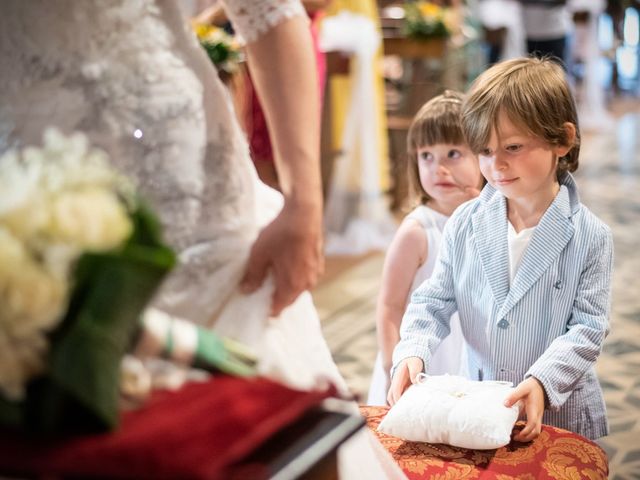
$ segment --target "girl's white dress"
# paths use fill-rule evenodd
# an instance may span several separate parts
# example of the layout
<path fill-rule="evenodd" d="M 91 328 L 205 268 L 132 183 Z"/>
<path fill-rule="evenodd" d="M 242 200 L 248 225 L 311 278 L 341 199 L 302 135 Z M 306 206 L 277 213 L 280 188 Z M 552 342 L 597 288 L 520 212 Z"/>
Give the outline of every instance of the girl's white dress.
<path fill-rule="evenodd" d="M 51 124 L 66 133 L 81 131 L 108 153 L 114 166 L 137 182 L 140 191 L 159 215 L 167 240 L 179 255 L 180 265 L 173 271 L 154 300 L 154 308 L 209 326 L 220 333 L 232 336 L 259 350 L 261 373 L 299 388 L 313 388 L 327 379 L 341 386 L 345 386 L 321 333 L 318 316 L 307 292 L 277 318 L 268 318 L 273 283 L 269 280 L 252 296 L 241 295 L 237 289 L 255 236 L 281 209 L 282 197 L 259 181 L 249 155 L 247 143 L 234 114 L 231 99 L 174 0 L 105 0 L 98 2 L 64 0 L 3 1 L 0 28 L 0 155 L 9 148 L 41 143 L 43 130 Z M 237 29 L 249 42 L 288 17 L 306 14 L 298 0 L 228 0 L 226 10 Z M 381 447 L 360 437 L 341 450 L 341 467 L 345 478 L 384 478 L 402 475 Z"/>
<path fill-rule="evenodd" d="M 422 204 L 408 214 L 406 218 L 416 220 L 423 228 L 428 244 L 428 257 L 416 272 L 411 288 L 410 293 L 431 276 L 440 247 L 444 226 L 449 217 Z M 427 368 L 427 375 L 439 375 L 446 374 L 467 376 L 461 367 L 466 364 L 465 359 L 466 351 L 464 347 L 464 338 L 461 331 L 458 315 L 454 314 L 451 318 L 451 330 L 449 335 L 442 341 Z M 389 386 L 387 382 L 388 372 L 384 372 L 380 351 L 376 359 L 369 392 L 368 405 L 386 405 L 386 399 Z M 410 299 L 410 294 L 407 299 L 407 305 Z"/>

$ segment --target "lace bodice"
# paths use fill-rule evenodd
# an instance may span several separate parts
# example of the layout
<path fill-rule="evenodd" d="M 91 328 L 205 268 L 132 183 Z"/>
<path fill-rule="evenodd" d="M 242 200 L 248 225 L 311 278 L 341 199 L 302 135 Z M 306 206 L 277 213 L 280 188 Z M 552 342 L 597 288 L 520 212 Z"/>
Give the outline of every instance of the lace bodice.
<path fill-rule="evenodd" d="M 68 133 L 78 130 L 87 134 L 91 141 L 109 154 L 114 165 L 137 182 L 141 192 L 161 217 L 167 239 L 180 254 L 181 265 L 170 276 L 155 303 L 159 308 L 204 323 L 218 311 L 239 280 L 251 245 L 260 227 L 273 217 L 280 199 L 260 187 L 250 161 L 247 145 L 234 115 L 228 94 L 175 4 L 168 0 L 105 0 L 98 2 L 67 0 L 3 1 L 0 27 L 0 154 L 11 147 L 41 143 L 42 131 L 51 124 Z M 229 13 L 239 31 L 250 41 L 281 20 L 304 11 L 296 0 L 229 0 Z"/>
<path fill-rule="evenodd" d="M 266 2 L 261 2 L 249 0 L 233 1 L 235 0 L 225 0 L 226 10 L 234 27 L 246 42 L 250 42 L 254 41 L 261 35 L 277 24 L 285 18 L 290 18 L 297 15 L 306 16 L 304 8 L 300 2 L 289 0 L 273 0 Z"/>

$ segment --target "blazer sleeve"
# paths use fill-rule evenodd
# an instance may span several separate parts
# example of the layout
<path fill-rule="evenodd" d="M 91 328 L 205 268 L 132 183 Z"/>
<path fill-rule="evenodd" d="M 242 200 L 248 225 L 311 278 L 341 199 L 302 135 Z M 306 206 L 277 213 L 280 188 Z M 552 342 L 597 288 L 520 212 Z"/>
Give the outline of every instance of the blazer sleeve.
<path fill-rule="evenodd" d="M 412 293 L 410 302 L 401 321 L 400 340 L 393 351 L 393 363 L 392 376 L 399 362 L 409 357 L 419 357 L 423 360 L 425 367 L 429 365 L 431 356 L 440 342 L 450 333 L 450 317 L 457 309 L 454 291 L 454 267 L 451 260 L 456 258 L 455 252 L 457 243 L 460 239 L 459 226 L 465 223 L 455 213 L 445 226 L 439 254 L 432 275 Z"/>
<path fill-rule="evenodd" d="M 533 376 L 541 382 L 546 392 L 551 410 L 556 410 L 561 407 L 578 385 L 582 377 L 595 363 L 601 351 L 603 342 L 609 331 L 609 322 L 611 281 L 613 258 L 613 239 L 609 228 L 603 225 L 592 242 L 586 259 L 586 265 L 581 272 L 577 294 L 573 303 L 572 310 L 567 326 L 567 332 L 554 340 L 547 349 L 528 371 L 525 377 Z"/>

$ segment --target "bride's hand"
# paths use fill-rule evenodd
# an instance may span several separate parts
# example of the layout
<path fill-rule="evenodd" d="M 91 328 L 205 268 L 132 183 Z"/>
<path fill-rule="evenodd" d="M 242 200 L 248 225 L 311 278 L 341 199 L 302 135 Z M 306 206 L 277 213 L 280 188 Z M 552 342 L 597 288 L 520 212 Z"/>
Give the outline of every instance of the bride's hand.
<path fill-rule="evenodd" d="M 284 208 L 271 224 L 266 226 L 259 235 L 251 250 L 246 272 L 241 284 L 242 291 L 248 294 L 261 286 L 270 268 L 273 273 L 275 286 L 272 303 L 272 315 L 278 315 L 284 307 L 289 305 L 304 291 L 314 287 L 325 263 L 322 255 L 321 208 L 314 206 L 291 205 L 286 202 Z"/>
<path fill-rule="evenodd" d="M 252 249 L 242 286 L 245 292 L 253 291 L 261 285 L 268 270 L 273 272 L 275 287 L 272 305 L 272 314 L 276 315 L 299 296 L 301 292 L 314 286 L 323 267 L 321 248 L 322 224 L 322 186 L 319 156 L 320 148 L 320 106 L 317 77 L 312 42 L 307 19 L 301 16 L 294 16 L 261 34 L 258 41 L 249 42 L 246 47 L 251 74 L 267 120 L 279 182 L 285 201 L 283 209 L 276 219 L 261 232 Z"/>

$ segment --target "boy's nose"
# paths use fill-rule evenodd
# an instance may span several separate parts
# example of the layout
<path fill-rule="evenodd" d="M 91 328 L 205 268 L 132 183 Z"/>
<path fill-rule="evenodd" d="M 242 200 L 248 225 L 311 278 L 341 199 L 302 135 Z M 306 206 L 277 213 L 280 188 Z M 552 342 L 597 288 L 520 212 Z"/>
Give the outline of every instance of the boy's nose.
<path fill-rule="evenodd" d="M 494 153 L 493 157 L 492 158 L 492 164 L 494 168 L 498 170 L 502 170 L 506 168 L 508 164 L 505 160 L 504 156 L 500 153 Z"/>

